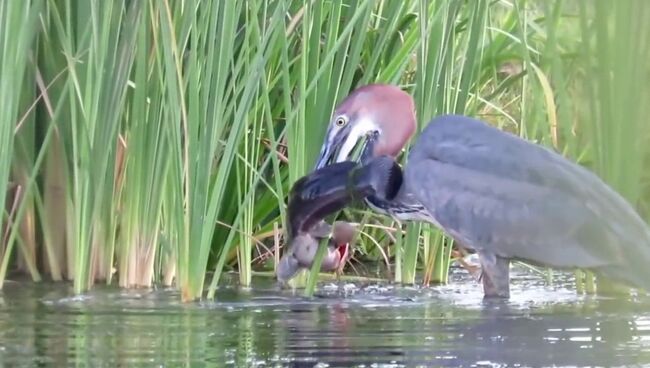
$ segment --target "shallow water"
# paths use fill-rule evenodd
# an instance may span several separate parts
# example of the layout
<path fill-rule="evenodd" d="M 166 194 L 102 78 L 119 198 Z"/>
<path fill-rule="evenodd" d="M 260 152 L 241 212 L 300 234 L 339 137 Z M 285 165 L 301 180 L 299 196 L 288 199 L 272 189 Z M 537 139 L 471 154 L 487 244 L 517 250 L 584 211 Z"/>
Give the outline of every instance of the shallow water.
<path fill-rule="evenodd" d="M 650 298 L 623 299 L 579 296 L 571 289 L 570 278 L 561 277 L 552 286 L 520 269 L 513 276 L 512 298 L 506 302 L 483 302 L 480 286 L 460 273 L 454 274 L 450 285 L 428 288 L 397 288 L 381 285 L 323 284 L 317 298 L 309 300 L 287 291 L 278 291 L 268 279 L 256 279 L 253 291 L 224 286 L 217 300 L 182 304 L 175 290 L 129 291 L 100 287 L 82 296 L 72 296 L 70 287 L 59 284 L 8 282 L 0 293 L 0 360 L 3 366 L 238 366 L 336 367 L 341 366 L 390 367 L 411 366 L 489 367 L 524 366 L 622 366 L 650 364 Z"/>

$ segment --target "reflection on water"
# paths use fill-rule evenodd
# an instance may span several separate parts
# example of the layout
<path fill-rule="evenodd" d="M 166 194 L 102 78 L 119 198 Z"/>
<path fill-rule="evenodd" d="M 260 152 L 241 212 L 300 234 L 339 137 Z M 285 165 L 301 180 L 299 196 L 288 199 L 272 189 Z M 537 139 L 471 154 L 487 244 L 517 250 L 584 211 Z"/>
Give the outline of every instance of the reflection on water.
<path fill-rule="evenodd" d="M 86 366 L 289 366 L 293 367 L 336 366 L 605 366 L 650 364 L 650 299 L 613 299 L 577 296 L 566 282 L 551 286 L 521 272 L 513 275 L 512 299 L 507 302 L 483 302 L 480 288 L 473 281 L 463 279 L 450 285 L 425 289 L 364 285 L 326 285 L 316 299 L 306 300 L 287 291 L 279 291 L 267 280 L 258 280 L 253 292 L 224 286 L 218 300 L 183 305 L 174 290 L 138 291 L 100 288 L 80 297 L 72 297 L 70 289 L 62 285 L 9 282 L 0 294 L 0 360 L 3 366 L 63 366 L 76 364 Z"/>

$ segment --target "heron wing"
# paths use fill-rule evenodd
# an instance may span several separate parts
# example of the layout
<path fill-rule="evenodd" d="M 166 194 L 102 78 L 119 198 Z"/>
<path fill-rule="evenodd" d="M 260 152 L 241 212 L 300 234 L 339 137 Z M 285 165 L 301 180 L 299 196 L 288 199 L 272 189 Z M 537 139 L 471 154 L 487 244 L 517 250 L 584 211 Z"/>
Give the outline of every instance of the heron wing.
<path fill-rule="evenodd" d="M 592 173 L 549 150 L 500 131 L 474 119 L 460 116 L 445 116 L 433 120 L 425 129 L 411 151 L 405 171 L 407 189 L 424 205 L 439 224 L 453 236 L 470 247 L 510 258 L 517 258 L 559 267 L 596 267 L 623 261 L 635 242 L 650 244 L 647 227 L 630 205 Z"/>

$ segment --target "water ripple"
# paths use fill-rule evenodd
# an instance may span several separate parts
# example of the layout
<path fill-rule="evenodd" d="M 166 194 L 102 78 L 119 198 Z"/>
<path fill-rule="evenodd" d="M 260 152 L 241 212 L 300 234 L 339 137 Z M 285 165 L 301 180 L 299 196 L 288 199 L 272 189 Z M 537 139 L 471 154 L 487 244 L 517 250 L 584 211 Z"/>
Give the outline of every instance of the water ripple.
<path fill-rule="evenodd" d="M 456 279 L 449 285 L 428 288 L 379 285 L 323 284 L 316 298 L 306 300 L 298 293 L 277 290 L 262 280 L 256 288 L 241 292 L 231 287 L 220 290 L 217 300 L 185 304 L 179 302 L 178 293 L 172 289 L 126 291 L 113 288 L 99 288 L 81 296 L 73 296 L 69 287 L 56 284 L 9 283 L 0 294 L 0 359 L 5 366 L 66 365 L 115 366 L 173 366 L 180 365 L 326 367 L 351 366 L 368 367 L 437 366 L 463 367 L 552 366 L 618 366 L 650 363 L 650 302 L 642 296 L 628 299 L 578 296 L 563 280 L 551 285 L 526 273 L 515 273 L 510 301 L 484 302 L 479 285 L 472 280 Z"/>

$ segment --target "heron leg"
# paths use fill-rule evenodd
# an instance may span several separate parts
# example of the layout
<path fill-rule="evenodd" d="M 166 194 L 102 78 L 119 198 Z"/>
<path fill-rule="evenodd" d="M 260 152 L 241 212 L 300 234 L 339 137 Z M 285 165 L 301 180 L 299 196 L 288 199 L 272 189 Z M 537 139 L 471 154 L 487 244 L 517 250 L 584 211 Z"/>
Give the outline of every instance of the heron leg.
<path fill-rule="evenodd" d="M 481 274 L 480 279 L 483 285 L 484 293 L 484 298 L 509 298 L 509 260 L 490 253 L 485 253 L 481 252 L 479 255 L 481 266 Z"/>

